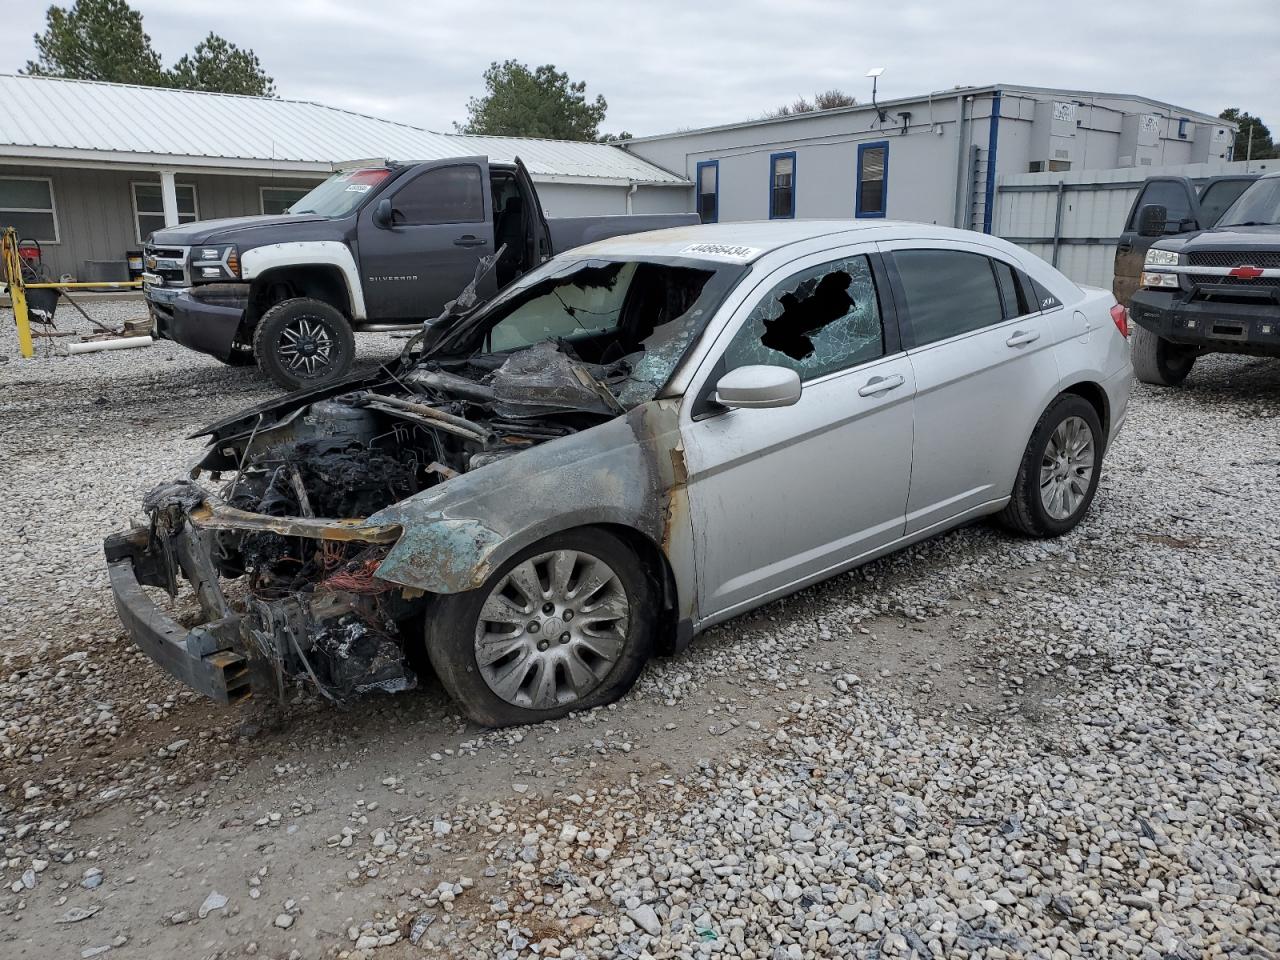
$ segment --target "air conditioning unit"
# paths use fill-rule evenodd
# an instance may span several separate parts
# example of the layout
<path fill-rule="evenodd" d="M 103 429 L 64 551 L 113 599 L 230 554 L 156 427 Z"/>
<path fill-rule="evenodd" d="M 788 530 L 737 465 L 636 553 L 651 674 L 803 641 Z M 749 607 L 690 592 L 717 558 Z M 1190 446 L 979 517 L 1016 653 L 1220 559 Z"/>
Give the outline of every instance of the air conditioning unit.
<path fill-rule="evenodd" d="M 1160 162 L 1162 125 L 1165 121 L 1162 117 L 1152 114 L 1127 114 L 1122 117 L 1118 154 L 1119 158 L 1119 166 L 1147 166 Z"/>
<path fill-rule="evenodd" d="M 1200 163 L 1218 160 L 1224 161 L 1234 159 L 1231 154 L 1235 136 L 1230 128 L 1222 125 L 1207 123 L 1196 123 L 1191 146 L 1191 162 Z"/>
<path fill-rule="evenodd" d="M 1076 157 L 1076 121 L 1078 105 L 1071 101 L 1038 101 L 1034 108 L 1028 157 L 1030 171 L 1059 170 L 1070 170 Z"/>

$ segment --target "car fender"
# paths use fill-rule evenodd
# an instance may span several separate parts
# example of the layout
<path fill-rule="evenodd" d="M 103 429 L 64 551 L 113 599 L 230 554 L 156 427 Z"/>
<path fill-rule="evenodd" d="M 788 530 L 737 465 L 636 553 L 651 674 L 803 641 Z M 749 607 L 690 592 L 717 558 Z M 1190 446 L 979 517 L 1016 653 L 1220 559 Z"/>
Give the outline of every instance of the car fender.
<path fill-rule="evenodd" d="M 367 314 L 360 278 L 353 255 L 345 243 L 335 240 L 312 240 L 284 242 L 254 247 L 245 251 L 241 257 L 241 275 L 244 280 L 251 280 L 280 267 L 326 265 L 336 267 L 342 275 L 346 286 L 353 320 L 364 320 Z"/>
<path fill-rule="evenodd" d="M 673 576 L 680 619 L 692 619 L 694 596 L 692 533 L 688 512 L 683 452 L 678 425 L 678 399 L 650 401 L 606 423 L 548 442 L 454 478 L 372 515 L 369 524 L 398 523 L 404 532 L 377 569 L 378 578 L 429 593 L 448 594 L 479 588 L 511 555 L 553 534 L 582 526 L 619 525 L 648 538 L 666 557 Z"/>

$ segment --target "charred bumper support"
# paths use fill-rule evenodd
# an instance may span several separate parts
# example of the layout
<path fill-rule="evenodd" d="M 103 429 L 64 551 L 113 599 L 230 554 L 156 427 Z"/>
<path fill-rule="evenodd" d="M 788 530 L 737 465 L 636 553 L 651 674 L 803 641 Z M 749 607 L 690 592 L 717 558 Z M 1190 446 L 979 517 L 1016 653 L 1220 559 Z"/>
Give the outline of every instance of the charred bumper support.
<path fill-rule="evenodd" d="M 177 556 L 168 552 L 147 530 L 140 529 L 108 536 L 104 547 L 117 614 L 136 645 L 171 675 L 206 696 L 225 704 L 244 700 L 255 687 L 271 687 L 269 676 L 261 676 L 254 682 L 255 672 L 248 658 L 238 649 L 242 618 L 229 610 L 200 532 L 188 527 L 173 538 Z M 196 589 L 207 622 L 188 630 L 165 614 L 141 588 L 147 586 L 174 589 L 175 563 Z"/>
<path fill-rule="evenodd" d="M 183 502 L 184 488 L 176 485 L 153 492 L 152 497 L 163 501 L 152 529 L 138 529 L 108 537 L 104 547 L 117 612 L 135 644 L 173 677 L 220 703 L 231 704 L 255 694 L 282 698 L 291 680 L 311 681 L 326 697 L 336 700 L 375 689 L 391 692 L 413 688 L 417 679 L 407 666 L 392 617 L 377 618 L 367 584 L 350 589 L 319 587 L 270 599 L 249 595 L 238 611 L 225 595 L 214 558 L 212 528 L 299 534 L 302 530 L 332 542 L 359 540 L 353 523 L 341 521 L 288 521 L 250 514 L 224 506 Z M 142 588 L 157 587 L 177 596 L 179 576 L 189 581 L 201 607 L 202 622 L 188 629 L 165 613 Z M 366 528 L 359 533 L 382 539 L 397 533 L 396 528 Z M 403 616 L 404 608 L 391 603 L 393 612 Z"/>

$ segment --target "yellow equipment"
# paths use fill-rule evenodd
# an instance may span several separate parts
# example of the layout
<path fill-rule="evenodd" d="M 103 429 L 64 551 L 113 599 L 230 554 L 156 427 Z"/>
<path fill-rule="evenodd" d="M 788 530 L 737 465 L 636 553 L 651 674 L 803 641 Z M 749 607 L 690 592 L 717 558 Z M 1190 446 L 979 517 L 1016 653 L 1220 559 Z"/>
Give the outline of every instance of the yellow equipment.
<path fill-rule="evenodd" d="M 34 354 L 29 318 L 26 289 L 55 289 L 64 291 L 68 289 L 136 289 L 142 287 L 142 281 L 94 282 L 44 282 L 28 283 L 24 279 L 16 232 L 13 227 L 5 228 L 0 239 L 0 252 L 3 258 L 3 270 L 14 312 L 18 333 L 20 351 L 23 358 L 31 358 Z"/>

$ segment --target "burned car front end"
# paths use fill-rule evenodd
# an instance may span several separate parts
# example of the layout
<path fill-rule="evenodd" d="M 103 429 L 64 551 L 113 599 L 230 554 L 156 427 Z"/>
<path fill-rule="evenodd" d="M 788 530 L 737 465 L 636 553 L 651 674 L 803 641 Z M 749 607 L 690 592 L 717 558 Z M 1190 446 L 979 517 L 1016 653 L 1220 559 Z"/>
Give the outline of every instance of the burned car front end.
<path fill-rule="evenodd" d="M 134 642 L 171 675 L 218 702 L 233 703 L 254 694 L 279 697 L 298 680 L 339 701 L 372 690 L 394 692 L 415 686 L 414 652 L 424 641 L 424 615 L 435 596 L 477 589 L 501 559 L 559 529 L 598 523 L 631 530 L 686 566 L 688 532 L 672 533 L 673 498 L 679 498 L 677 399 L 662 397 L 662 387 L 740 272 L 666 263 L 582 262 L 557 265 L 554 261 L 486 306 L 456 311 L 414 338 L 397 364 L 248 410 L 204 429 L 211 445 L 188 477 L 160 485 L 144 498 L 145 524 L 107 538 L 105 550 L 117 611 Z M 578 322 L 590 315 L 595 325 L 576 337 L 543 336 L 548 304 Z M 199 602 L 185 619 L 168 612 L 147 587 Z M 620 284 L 631 307 L 617 307 L 612 331 L 597 328 Z"/>

